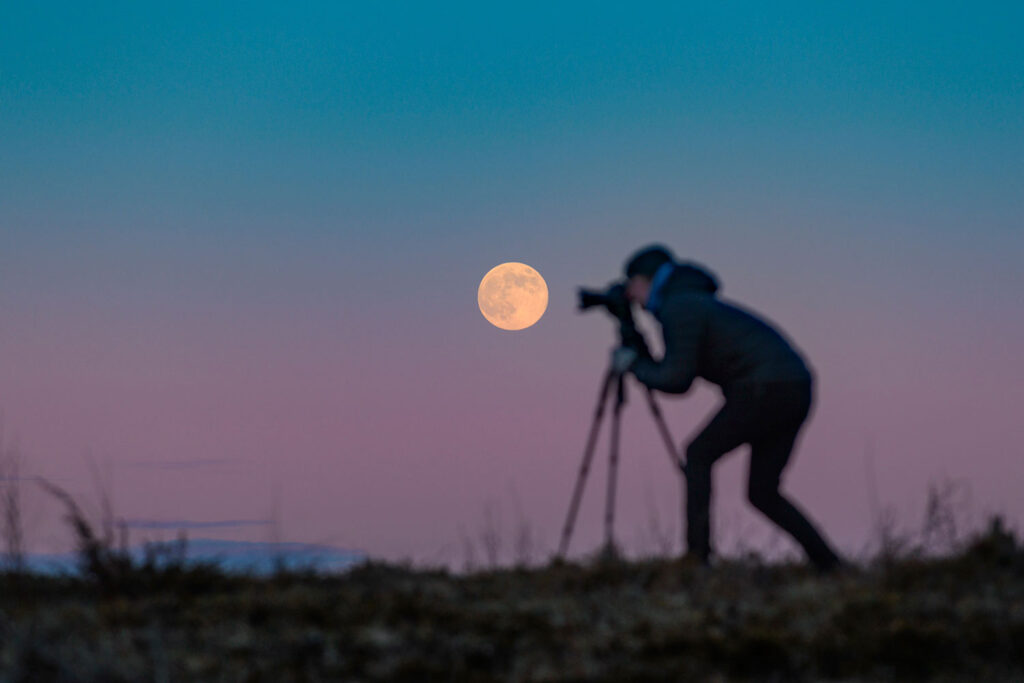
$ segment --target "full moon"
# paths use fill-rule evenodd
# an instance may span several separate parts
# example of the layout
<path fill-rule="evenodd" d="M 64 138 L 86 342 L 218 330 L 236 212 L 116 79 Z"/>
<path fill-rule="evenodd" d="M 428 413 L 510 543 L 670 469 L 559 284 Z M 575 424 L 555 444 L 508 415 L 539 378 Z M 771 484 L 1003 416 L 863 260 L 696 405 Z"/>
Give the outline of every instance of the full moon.
<path fill-rule="evenodd" d="M 532 326 L 544 315 L 548 302 L 548 291 L 546 283 L 539 273 L 528 265 L 517 262 L 507 262 L 494 267 L 481 280 L 478 290 L 478 305 L 483 316 L 493 325 L 504 330 L 520 330 Z"/>

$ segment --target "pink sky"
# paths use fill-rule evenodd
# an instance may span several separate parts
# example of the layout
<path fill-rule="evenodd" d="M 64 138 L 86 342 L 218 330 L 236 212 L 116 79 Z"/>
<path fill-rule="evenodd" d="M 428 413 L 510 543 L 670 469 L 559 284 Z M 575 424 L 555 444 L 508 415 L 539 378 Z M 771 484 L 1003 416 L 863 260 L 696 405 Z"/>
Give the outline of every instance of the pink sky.
<path fill-rule="evenodd" d="M 520 332 L 503 332 L 487 324 L 474 304 L 477 280 L 499 257 L 480 257 L 425 278 L 405 293 L 382 274 L 364 276 L 367 287 L 332 309 L 319 300 L 305 306 L 288 289 L 276 293 L 271 270 L 237 276 L 268 281 L 238 303 L 229 296 L 190 297 L 213 277 L 230 278 L 230 271 L 202 270 L 192 284 L 168 286 L 159 307 L 62 283 L 32 306 L 22 301 L 2 335 L 2 402 L 7 433 L 18 435 L 28 472 L 52 477 L 86 501 L 96 500 L 85 453 L 106 470 L 118 515 L 131 519 L 265 519 L 279 513 L 282 540 L 326 542 L 384 557 L 462 563 L 461 532 L 479 537 L 485 504 L 498 505 L 507 543 L 511 543 L 519 505 L 546 550 L 554 548 L 566 511 L 614 328 L 602 313 L 579 314 L 573 309 L 575 284 L 603 285 L 631 247 L 620 235 L 590 264 L 571 261 L 562 269 L 552 266 L 559 254 L 507 254 L 537 266 L 551 288 L 550 308 L 537 326 Z M 847 552 L 859 552 L 871 538 L 866 453 L 871 442 L 878 497 L 909 527 L 920 523 L 927 483 L 949 477 L 969 486 L 973 515 L 1002 510 L 1017 522 L 1024 464 L 1019 456 L 1022 324 L 1001 314 L 999 293 L 974 310 L 968 307 L 979 277 L 996 277 L 991 270 L 965 274 L 961 283 L 936 276 L 933 292 L 925 269 L 877 267 L 875 277 L 856 280 L 821 272 L 813 262 L 790 259 L 784 277 L 747 271 L 723 252 L 721 260 L 703 259 L 725 281 L 724 295 L 768 314 L 807 354 L 818 375 L 816 406 L 785 480 L 787 489 Z M 623 422 L 618 537 L 633 553 L 652 546 L 646 532 L 651 506 L 678 537 L 678 484 L 636 387 Z M 747 451 L 741 448 L 716 469 L 716 511 L 726 550 L 738 542 L 777 549 L 769 529 L 743 499 Z M 591 551 L 600 541 L 607 453 L 606 422 L 573 543 L 573 551 Z M 705 420 L 720 399 L 710 385 L 701 384 L 683 399 L 661 397 L 673 435 L 680 444 Z M 32 491 L 27 498 L 30 544 L 37 550 L 58 550 L 68 539 L 53 502 Z M 269 527 L 224 530 L 231 537 L 264 539 Z M 878 295 L 896 276 L 908 278 L 905 288 Z M 103 272 L 99 255 L 82 268 Z M 128 275 L 113 269 L 110 288 Z M 168 256 L 195 265 L 200 257 Z"/>

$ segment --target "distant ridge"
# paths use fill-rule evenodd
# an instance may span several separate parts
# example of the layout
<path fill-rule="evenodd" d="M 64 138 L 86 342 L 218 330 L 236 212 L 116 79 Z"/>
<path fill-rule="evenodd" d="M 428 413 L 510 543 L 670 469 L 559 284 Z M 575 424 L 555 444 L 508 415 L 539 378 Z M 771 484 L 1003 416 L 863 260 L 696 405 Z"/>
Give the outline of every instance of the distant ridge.
<path fill-rule="evenodd" d="M 342 571 L 362 562 L 366 559 L 365 553 L 316 544 L 281 542 L 253 542 L 197 538 L 186 542 L 185 566 L 212 562 L 228 573 L 247 573 L 257 575 L 270 575 L 279 567 L 288 570 L 315 569 L 321 571 Z M 79 556 L 75 553 L 29 554 L 25 557 L 26 568 L 32 572 L 45 575 L 74 575 L 79 573 Z M 128 553 L 134 561 L 140 563 L 145 560 L 145 546 L 137 545 L 129 548 Z M 157 560 L 158 565 L 167 564 L 170 560 L 162 554 Z"/>

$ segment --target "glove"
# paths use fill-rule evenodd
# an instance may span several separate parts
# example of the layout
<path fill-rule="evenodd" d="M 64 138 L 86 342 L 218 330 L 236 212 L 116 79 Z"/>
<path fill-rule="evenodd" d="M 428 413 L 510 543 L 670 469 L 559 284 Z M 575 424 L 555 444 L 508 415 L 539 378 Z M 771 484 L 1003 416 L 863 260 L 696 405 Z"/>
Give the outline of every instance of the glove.
<path fill-rule="evenodd" d="M 628 371 L 633 364 L 637 359 L 639 354 L 635 349 L 623 346 L 620 346 L 613 351 L 611 363 L 613 370 L 618 374 L 623 374 Z"/>

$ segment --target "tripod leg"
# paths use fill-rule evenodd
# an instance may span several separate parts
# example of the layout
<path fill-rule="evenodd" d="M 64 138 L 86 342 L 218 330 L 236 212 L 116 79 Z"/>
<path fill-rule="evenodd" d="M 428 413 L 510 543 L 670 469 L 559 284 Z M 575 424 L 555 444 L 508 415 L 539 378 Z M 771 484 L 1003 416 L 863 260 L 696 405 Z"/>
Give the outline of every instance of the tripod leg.
<path fill-rule="evenodd" d="M 649 387 L 645 387 L 648 403 L 668 452 L 673 467 L 681 470 L 685 470 L 685 464 L 677 452 L 672 438 L 660 408 L 654 397 L 652 392 Z"/>
<path fill-rule="evenodd" d="M 594 451 L 597 436 L 604 412 L 607 397 L 615 376 L 614 370 L 609 368 L 604 377 L 599 394 L 598 401 L 585 448 L 583 458 L 575 486 L 566 520 L 563 528 L 557 558 L 563 558 L 568 548 L 580 501 Z"/>
<path fill-rule="evenodd" d="M 654 397 L 653 393 L 648 386 L 646 392 L 648 403 L 667 449 L 674 468 L 679 468 L 684 476 L 680 478 L 681 488 L 681 513 L 680 522 L 686 519 L 685 463 L 681 457 L 677 454 L 674 443 L 667 426 L 660 408 Z M 686 551 L 686 526 L 681 524 L 681 553 Z"/>
<path fill-rule="evenodd" d="M 613 531 L 616 487 L 620 434 L 621 411 L 625 401 L 623 377 L 619 374 L 617 385 L 617 399 L 613 411 L 611 434 L 609 469 L 607 485 L 605 520 L 605 553 L 612 557 L 615 553 L 614 546 Z"/>

